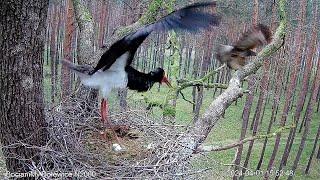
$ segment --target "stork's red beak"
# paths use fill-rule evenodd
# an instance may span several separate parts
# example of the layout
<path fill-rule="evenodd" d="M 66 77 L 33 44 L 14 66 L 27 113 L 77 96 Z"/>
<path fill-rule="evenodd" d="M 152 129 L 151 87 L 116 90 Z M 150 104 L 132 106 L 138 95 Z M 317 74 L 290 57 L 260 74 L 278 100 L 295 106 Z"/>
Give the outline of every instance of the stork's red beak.
<path fill-rule="evenodd" d="M 161 83 L 166 83 L 168 87 L 169 86 L 171 89 L 172 87 L 172 86 L 167 77 L 164 75 L 161 81 Z"/>

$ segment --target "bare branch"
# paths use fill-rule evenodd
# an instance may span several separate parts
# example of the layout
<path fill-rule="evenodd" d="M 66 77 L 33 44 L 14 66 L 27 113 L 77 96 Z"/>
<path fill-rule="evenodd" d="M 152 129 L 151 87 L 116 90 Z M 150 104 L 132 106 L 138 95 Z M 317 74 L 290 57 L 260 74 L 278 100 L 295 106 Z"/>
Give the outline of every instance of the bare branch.
<path fill-rule="evenodd" d="M 269 138 L 273 137 L 282 132 L 288 129 L 294 128 L 296 126 L 292 125 L 290 126 L 285 126 L 278 129 L 275 132 L 263 135 L 258 135 L 246 138 L 243 139 L 243 140 L 231 143 L 227 145 L 220 146 L 210 145 L 203 146 L 199 146 L 195 153 L 204 152 L 221 151 L 226 150 L 237 147 L 237 146 L 242 145 L 245 143 L 259 139 L 268 138 Z"/>

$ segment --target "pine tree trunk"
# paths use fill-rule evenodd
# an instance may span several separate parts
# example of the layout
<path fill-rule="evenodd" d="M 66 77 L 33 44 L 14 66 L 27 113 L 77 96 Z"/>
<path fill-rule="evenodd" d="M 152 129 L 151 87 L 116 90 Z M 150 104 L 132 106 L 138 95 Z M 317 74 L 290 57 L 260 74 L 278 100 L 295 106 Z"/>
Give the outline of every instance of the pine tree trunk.
<path fill-rule="evenodd" d="M 310 130 L 310 126 L 312 119 L 313 110 L 313 106 L 315 105 L 317 99 L 317 93 L 320 87 L 320 57 L 318 61 L 318 62 L 316 75 L 313 84 L 313 89 L 311 97 L 311 102 L 309 108 L 307 108 L 306 112 L 307 112 L 305 129 L 304 130 L 301 140 L 299 148 L 295 159 L 293 165 L 291 169 L 294 173 L 296 169 L 300 160 L 302 153 L 303 150 L 305 146 L 306 140 L 309 134 Z M 292 179 L 293 177 L 294 176 L 289 176 L 288 180 Z"/>
<path fill-rule="evenodd" d="M 109 1 L 102 1 L 101 12 L 100 22 L 99 27 L 99 45 L 101 48 L 104 44 L 105 32 L 106 21 L 108 13 L 108 5 Z"/>
<path fill-rule="evenodd" d="M 247 96 L 243 111 L 242 116 L 242 127 L 240 137 L 240 141 L 245 138 L 245 137 L 247 130 L 249 119 L 250 114 L 253 101 L 254 97 L 254 84 L 253 79 L 249 78 L 249 92 Z M 234 164 L 236 165 L 235 167 L 235 172 L 238 172 L 239 168 L 237 165 L 240 165 L 242 153 L 243 151 L 243 145 L 240 145 L 237 150 L 236 158 L 235 159 Z M 238 176 L 234 176 L 233 179 L 236 180 Z M 246 159 L 249 159 L 249 156 L 247 155 Z"/>
<path fill-rule="evenodd" d="M 46 66 L 49 66 L 50 53 L 49 49 L 51 38 L 50 39 L 51 35 L 51 22 L 54 17 L 52 15 L 53 12 L 50 11 L 53 11 L 52 8 L 54 5 L 49 5 L 48 10 L 47 16 L 46 31 L 45 50 L 46 49 L 47 49 L 46 54 L 46 59 L 45 57 L 46 62 Z"/>
<path fill-rule="evenodd" d="M 317 134 L 314 141 L 314 145 L 310 154 L 310 155 L 307 166 L 305 170 L 305 174 L 309 174 L 309 172 L 311 165 L 313 157 L 317 147 L 318 139 L 319 141 L 320 131 L 320 123 L 318 129 Z"/>
<path fill-rule="evenodd" d="M 318 150 L 316 158 L 319 159 L 320 159 L 320 143 L 318 149 Z"/>
<path fill-rule="evenodd" d="M 318 98 L 318 103 L 316 112 L 318 113 L 320 108 L 320 89 L 318 92 L 318 96 L 317 100 Z"/>
<path fill-rule="evenodd" d="M 210 65 L 211 59 L 211 53 L 213 48 L 213 44 L 211 42 L 211 34 L 208 30 L 208 32 L 206 32 L 202 41 L 202 47 L 207 47 L 204 51 L 200 75 L 200 77 L 203 77 L 207 72 Z M 199 89 L 197 92 L 197 96 L 195 110 L 193 120 L 193 122 L 197 121 L 197 120 L 199 117 L 202 104 L 203 103 L 204 89 L 203 87 L 199 87 Z M 196 60 L 199 60 L 197 56 Z"/>
<path fill-rule="evenodd" d="M 263 75 L 260 86 L 260 92 L 259 97 L 255 111 L 253 119 L 251 126 L 251 129 L 253 129 L 253 125 L 255 121 L 258 121 L 260 125 L 262 124 L 262 120 L 261 113 L 262 110 L 265 105 L 266 101 L 266 93 L 268 90 L 269 73 L 270 61 L 271 60 L 266 60 L 264 63 L 263 69 L 264 69 Z"/>
<path fill-rule="evenodd" d="M 71 47 L 72 42 L 72 38 L 74 34 L 75 29 L 74 24 L 74 15 L 73 11 L 72 2 L 71 0 L 67 0 L 66 5 L 66 12 L 67 14 L 65 22 L 65 26 L 66 30 L 65 29 L 64 45 L 64 49 L 63 53 L 64 57 L 64 60 L 72 62 L 73 61 L 72 52 L 72 45 Z M 64 65 L 62 65 L 61 68 L 61 92 L 62 96 L 61 98 L 62 100 L 71 94 L 71 76 L 70 69 Z"/>
<path fill-rule="evenodd" d="M 294 116 L 294 124 L 296 124 L 296 127 L 292 128 L 290 131 L 287 141 L 284 153 L 283 154 L 279 169 L 280 170 L 281 170 L 283 165 L 286 165 L 287 159 L 291 150 L 292 145 L 295 137 L 297 126 L 299 122 L 301 113 L 303 109 L 305 102 L 306 97 L 308 92 L 309 80 L 312 69 L 313 59 L 314 54 L 316 54 L 316 43 L 318 30 L 317 29 L 317 23 L 318 25 L 317 16 L 317 8 L 315 8 L 313 12 L 315 13 L 314 16 L 314 21 L 311 39 L 312 39 L 310 44 L 309 51 L 305 60 L 306 60 L 306 64 L 302 82 L 302 88 L 300 91 L 296 109 Z M 314 5 L 317 6 L 317 4 Z"/>
<path fill-rule="evenodd" d="M 304 41 L 304 30 L 302 30 L 304 23 L 305 25 L 306 4 L 306 0 L 302 0 L 301 2 L 300 0 L 300 16 L 301 20 L 299 21 L 299 25 L 297 33 L 297 37 L 296 42 L 297 42 L 296 55 L 294 61 L 293 69 L 291 71 L 290 80 L 290 84 L 288 90 L 286 94 L 286 98 L 282 115 L 280 122 L 280 126 L 285 126 L 290 107 L 291 107 L 292 99 L 296 85 L 297 80 L 297 76 L 299 72 L 301 63 L 302 45 Z M 266 172 L 270 171 L 273 167 L 275 159 L 276 156 L 278 151 L 281 137 L 281 134 L 277 134 L 273 151 L 269 161 L 268 166 Z M 266 179 L 270 176 L 268 175 L 270 174 L 266 173 L 265 174 L 264 178 Z"/>
<path fill-rule="evenodd" d="M 194 62 L 196 61 L 200 61 L 201 57 L 200 59 L 201 55 L 198 54 L 200 54 L 199 47 L 198 50 L 195 51 L 194 59 L 193 62 L 194 60 L 193 66 L 193 70 L 192 75 L 193 73 L 193 78 L 196 79 L 198 77 L 199 63 Z M 196 92 L 197 88 L 198 87 L 193 87 L 192 94 L 192 100 L 195 104 L 196 103 L 197 91 Z M 196 106 L 197 105 L 193 104 L 193 113 L 197 114 L 196 113 Z"/>
<path fill-rule="evenodd" d="M 279 57 L 273 58 L 272 58 L 268 61 L 276 60 L 272 63 L 268 62 L 268 66 L 271 66 L 270 70 L 269 68 L 270 73 L 269 78 L 268 76 L 268 81 L 272 81 L 272 79 L 274 79 L 274 82 L 269 82 L 270 89 L 272 89 L 272 85 L 274 85 L 274 99 L 272 107 L 272 115 L 269 121 L 269 124 L 267 130 L 267 134 L 269 134 L 276 116 L 276 112 L 280 101 L 281 87 L 283 74 L 284 64 L 285 64 L 284 59 L 286 58 L 283 58 L 285 49 L 283 49 L 276 55 Z M 263 146 L 261 152 L 261 153 L 258 164 L 256 169 L 260 171 L 263 161 L 268 140 L 267 136 L 264 140 Z M 272 25 L 270 29 L 275 30 L 276 11 L 276 4 L 272 2 Z M 265 111 L 266 105 L 267 104 L 269 103 L 267 99 L 268 99 L 268 95 L 266 96 L 265 96 L 263 113 L 262 114 L 260 124 L 261 124 L 263 116 Z M 264 74 L 264 78 L 268 72 L 267 68 L 263 68 L 265 69 Z M 264 91 L 268 92 L 269 91 L 261 87 L 261 91 Z M 279 79 L 273 78 L 270 79 L 270 75 L 272 77 L 279 77 Z"/>
<path fill-rule="evenodd" d="M 54 87 L 53 85 L 54 91 L 54 98 L 58 100 L 58 102 L 59 102 L 61 98 L 58 96 L 61 94 L 58 94 L 59 81 L 58 81 L 60 78 L 58 70 L 58 65 L 61 58 L 62 60 L 63 44 L 63 33 L 64 29 L 63 25 L 64 19 L 64 13 L 65 3 L 61 3 L 57 8 L 59 7 L 59 11 L 57 11 L 58 24 L 57 27 L 56 38 L 57 36 L 56 43 L 56 49 L 55 51 L 56 55 L 56 59 L 51 63 L 54 63 L 54 68 L 53 66 L 54 72 Z"/>
<path fill-rule="evenodd" d="M 55 71 L 56 53 L 56 47 L 57 41 L 56 43 L 57 29 L 57 24 L 58 18 L 57 20 L 58 14 L 58 8 L 60 8 L 53 3 L 52 8 L 52 15 L 51 28 L 51 32 L 50 51 L 50 58 L 51 80 L 51 103 L 54 103 L 55 101 L 55 77 L 56 79 Z"/>
<path fill-rule="evenodd" d="M 254 97 L 255 81 L 255 75 L 253 75 L 249 77 L 249 85 L 248 83 L 250 93 L 247 97 L 247 100 L 245 106 L 243 110 L 242 118 L 243 116 L 242 128 L 243 128 L 241 132 L 240 139 L 241 140 L 245 137 L 249 120 L 250 114 L 251 109 Z M 258 0 L 254 0 L 253 18 L 252 21 L 253 25 L 256 25 L 258 21 L 259 17 L 259 4 Z M 240 170 L 243 174 L 246 170 L 245 168 L 248 166 L 249 160 L 251 155 L 254 142 L 255 141 L 251 141 L 249 145 L 245 161 L 243 165 L 244 168 Z M 235 163 L 240 164 L 241 157 L 243 149 L 243 146 L 239 146 L 235 161 Z M 252 125 L 253 124 L 254 124 L 253 131 L 252 135 L 254 136 L 256 133 L 258 126 L 258 120 L 253 119 Z M 238 179 L 243 179 L 245 175 L 241 175 Z M 238 177 L 234 174 L 233 179 L 236 180 L 237 178 Z M 239 166 L 235 166 L 235 171 L 237 171 Z"/>
<path fill-rule="evenodd" d="M 77 39 L 77 58 L 78 64 L 89 64 L 93 66 L 96 62 L 93 61 L 97 59 L 98 52 L 94 52 L 95 41 L 94 40 L 94 26 L 91 14 L 88 11 L 83 1 L 79 1 L 73 0 L 73 5 L 75 17 L 79 28 L 79 33 Z M 96 107 L 98 105 L 97 101 L 98 97 L 98 91 L 85 86 L 81 85 L 76 93 L 76 97 L 87 102 L 82 104 L 83 108 L 90 112 L 92 111 L 92 107 Z"/>
<path fill-rule="evenodd" d="M 279 58 L 275 58 L 280 62 L 276 65 L 279 66 L 278 71 L 279 72 L 275 73 L 275 77 L 279 77 L 279 78 L 275 83 L 274 98 L 272 106 L 272 109 L 271 118 L 270 118 L 266 133 L 269 134 L 271 131 L 272 126 L 275 121 L 276 117 L 276 113 L 280 102 L 281 88 L 283 78 L 284 64 L 285 64 L 284 61 L 283 53 L 280 53 Z M 261 153 L 258 164 L 256 169 L 258 170 L 260 169 L 264 158 L 266 146 L 267 146 L 268 139 L 267 136 L 264 140 L 263 146 L 261 152 Z"/>
<path fill-rule="evenodd" d="M 0 44 L 0 68 L 1 84 L 0 89 L 1 93 L 0 110 L 0 137 L 3 153 L 6 158 L 6 163 L 7 169 L 11 172 L 26 172 L 30 169 L 26 166 L 33 162 L 38 163 L 40 150 L 36 148 L 27 147 L 32 146 L 40 147 L 45 145 L 48 137 L 48 133 L 45 128 L 47 125 L 45 121 L 44 110 L 43 83 L 42 84 L 44 42 L 45 36 L 45 24 L 47 15 L 48 1 L 41 0 L 27 1 L 18 1 L 8 0 L 0 2 L 1 13 L 0 26 L 1 32 L 0 37 L 3 41 Z M 13 143 L 17 145 L 12 147 Z M 20 157 L 18 158 L 9 158 L 11 157 Z M 22 144 L 27 144 L 28 146 Z"/>

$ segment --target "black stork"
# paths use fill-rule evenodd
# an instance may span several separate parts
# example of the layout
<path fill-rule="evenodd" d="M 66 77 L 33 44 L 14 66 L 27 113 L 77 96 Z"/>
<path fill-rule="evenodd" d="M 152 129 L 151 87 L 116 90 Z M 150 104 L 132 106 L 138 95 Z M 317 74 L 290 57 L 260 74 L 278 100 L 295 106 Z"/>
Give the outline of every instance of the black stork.
<path fill-rule="evenodd" d="M 172 87 L 171 84 L 165 74 L 165 71 L 161 68 L 159 67 L 154 70 L 149 72 L 150 73 L 144 73 L 137 70 L 130 66 L 126 66 L 125 70 L 126 70 L 128 77 L 128 82 L 127 87 L 131 90 L 135 90 L 138 92 L 145 92 L 152 88 L 153 84 L 157 82 L 161 84 L 164 83 L 168 85 L 170 87 Z"/>
<path fill-rule="evenodd" d="M 101 108 L 101 116 L 104 123 L 111 127 L 111 124 L 107 118 L 106 111 L 107 105 L 106 100 L 112 89 L 129 87 L 129 89 L 140 91 L 147 91 L 152 86 L 154 82 L 166 82 L 170 87 L 170 84 L 165 76 L 163 69 L 158 69 L 147 74 L 139 72 L 130 66 L 133 60 L 135 54 L 138 48 L 147 37 L 154 31 L 160 32 L 172 30 L 181 30 L 191 32 L 197 32 L 200 30 L 219 25 L 221 17 L 215 13 L 210 12 L 211 8 L 217 7 L 215 2 L 207 2 L 203 3 L 196 3 L 175 11 L 160 19 L 152 24 L 146 25 L 117 41 L 113 44 L 110 47 L 101 57 L 95 68 L 86 65 L 78 66 L 65 61 L 61 61 L 77 74 L 84 85 L 92 88 L 99 89 L 102 95 Z"/>
<path fill-rule="evenodd" d="M 259 24 L 255 26 L 250 30 L 243 34 L 239 41 L 236 42 L 234 46 L 226 45 L 219 45 L 217 49 L 217 59 L 222 63 L 226 63 L 228 67 L 232 69 L 237 70 L 243 67 L 246 63 L 246 58 L 249 56 L 256 56 L 256 52 L 252 51 L 255 47 L 265 44 L 269 43 L 271 40 L 271 32 L 267 25 Z"/>

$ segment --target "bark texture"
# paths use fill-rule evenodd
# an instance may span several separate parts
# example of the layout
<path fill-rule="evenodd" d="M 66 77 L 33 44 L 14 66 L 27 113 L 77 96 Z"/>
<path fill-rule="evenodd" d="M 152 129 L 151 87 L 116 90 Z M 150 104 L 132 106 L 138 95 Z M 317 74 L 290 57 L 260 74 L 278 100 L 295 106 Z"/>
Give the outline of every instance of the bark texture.
<path fill-rule="evenodd" d="M 79 29 L 77 40 L 77 58 L 78 64 L 89 64 L 93 66 L 100 58 L 102 54 L 102 50 L 99 52 L 95 52 L 94 49 L 95 42 L 94 39 L 94 26 L 92 16 L 88 10 L 85 5 L 85 1 L 81 0 L 73 0 L 74 13 Z M 81 85 L 79 89 L 76 93 L 76 97 L 87 100 L 88 104 L 86 109 L 91 112 L 91 108 L 96 106 L 97 104 L 98 91 L 89 88 Z"/>
<path fill-rule="evenodd" d="M 65 21 L 66 33 L 65 31 L 64 43 L 63 48 L 64 46 L 64 59 L 71 62 L 73 61 L 72 52 L 72 38 L 74 34 L 75 29 L 74 24 L 74 17 L 73 12 L 72 1 L 71 0 L 67 0 L 66 5 L 67 16 Z M 62 90 L 61 92 L 62 96 L 61 98 L 63 99 L 70 95 L 71 91 L 71 76 L 70 69 L 64 65 L 62 65 L 61 68 L 61 80 Z"/>
<path fill-rule="evenodd" d="M 34 162 L 37 164 L 40 152 L 38 147 L 44 146 L 47 140 L 48 134 L 45 128 L 46 126 L 44 111 L 43 84 L 42 83 L 43 57 L 45 33 L 45 22 L 47 14 L 48 1 L 40 0 L 32 0 L 28 1 L 16 0 L 0 1 L 1 14 L 0 27 L 1 34 L 0 35 L 0 68 L 1 84 L 0 89 L 1 93 L 0 110 L 0 138 L 6 160 L 7 169 L 11 172 L 24 172 L 28 171 L 27 164 Z"/>

